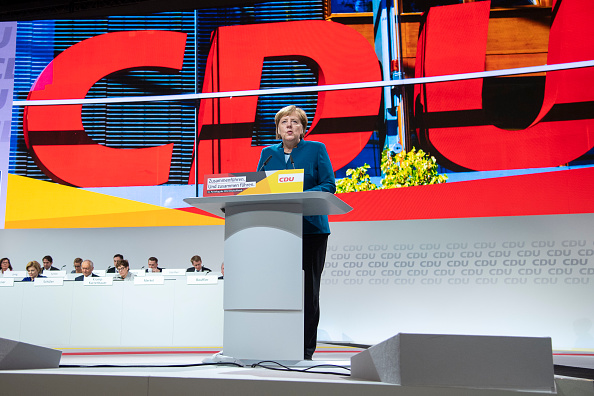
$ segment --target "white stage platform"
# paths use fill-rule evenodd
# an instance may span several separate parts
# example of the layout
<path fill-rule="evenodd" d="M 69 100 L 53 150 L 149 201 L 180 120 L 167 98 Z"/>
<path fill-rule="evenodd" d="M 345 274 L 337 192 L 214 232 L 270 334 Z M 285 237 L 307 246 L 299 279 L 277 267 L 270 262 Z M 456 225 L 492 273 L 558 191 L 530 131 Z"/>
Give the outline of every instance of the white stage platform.
<path fill-rule="evenodd" d="M 477 389 L 454 387 L 401 386 L 377 382 L 359 380 L 349 376 L 350 358 L 362 349 L 327 345 L 320 345 L 312 362 L 301 362 L 290 367 L 293 371 L 288 371 L 271 363 L 266 365 L 277 370 L 258 367 L 242 367 L 218 365 L 201 365 L 203 360 L 212 356 L 219 348 L 110 348 L 64 349 L 59 369 L 0 371 L 0 394 L 8 396 L 17 395 L 81 395 L 89 396 L 102 395 L 123 395 L 136 396 L 206 394 L 277 395 L 342 395 L 457 396 L 531 396 L 556 394 L 545 392 L 524 392 L 512 390 Z M 556 376 L 557 394 L 565 396 L 594 396 L 593 380 Z M 567 353 L 555 353 L 555 364 L 569 365 L 577 362 L 586 368 L 594 364 L 594 355 Z"/>

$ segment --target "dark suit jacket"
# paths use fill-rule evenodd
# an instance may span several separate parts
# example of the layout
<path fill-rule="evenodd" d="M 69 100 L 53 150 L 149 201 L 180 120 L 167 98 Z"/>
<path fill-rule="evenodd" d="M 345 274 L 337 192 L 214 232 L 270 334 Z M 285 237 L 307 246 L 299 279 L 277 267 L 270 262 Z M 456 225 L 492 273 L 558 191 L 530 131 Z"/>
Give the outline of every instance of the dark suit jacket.
<path fill-rule="evenodd" d="M 52 271 L 58 271 L 59 269 L 53 266 L 51 266 L 49 270 Z M 44 269 L 42 266 L 42 271 L 43 273 Z"/>
<path fill-rule="evenodd" d="M 116 268 L 114 267 L 109 267 L 106 272 L 107 273 L 116 273 Z"/>
<path fill-rule="evenodd" d="M 159 272 L 162 272 L 164 268 L 158 267 L 156 268 L 159 269 Z M 149 268 L 148 268 L 144 271 L 147 273 L 149 272 Z"/>
<path fill-rule="evenodd" d="M 202 269 L 202 271 L 196 271 L 195 267 L 192 266 L 185 271 L 188 272 L 210 272 L 212 271 L 208 268 L 203 266 Z"/>
<path fill-rule="evenodd" d="M 81 275 L 77 277 L 76 276 L 75 281 L 83 281 L 84 279 L 84 275 Z M 97 277 L 99 276 L 92 273 L 91 276 L 92 277 Z"/>

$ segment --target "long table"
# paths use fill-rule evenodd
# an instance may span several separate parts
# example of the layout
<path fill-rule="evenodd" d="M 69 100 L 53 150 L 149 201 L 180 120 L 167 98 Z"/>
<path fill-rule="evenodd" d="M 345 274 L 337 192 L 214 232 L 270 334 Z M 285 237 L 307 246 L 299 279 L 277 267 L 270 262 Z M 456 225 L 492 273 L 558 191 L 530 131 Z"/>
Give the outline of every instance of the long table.
<path fill-rule="evenodd" d="M 136 285 L 132 282 L 115 282 L 110 286 L 84 286 L 83 282 L 65 281 L 62 286 L 36 286 L 30 282 L 15 282 L 12 287 L 0 287 L 0 337 L 50 347 L 145 347 L 182 346 L 205 347 L 222 346 L 223 334 L 223 281 L 213 284 L 188 285 L 184 277 L 166 278 L 163 285 Z"/>

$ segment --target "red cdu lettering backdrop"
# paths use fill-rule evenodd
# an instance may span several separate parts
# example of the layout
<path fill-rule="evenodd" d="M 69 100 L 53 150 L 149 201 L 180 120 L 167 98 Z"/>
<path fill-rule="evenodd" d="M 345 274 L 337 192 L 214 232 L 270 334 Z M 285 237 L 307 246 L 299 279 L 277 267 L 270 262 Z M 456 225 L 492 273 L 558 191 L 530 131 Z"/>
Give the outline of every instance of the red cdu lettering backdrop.
<path fill-rule="evenodd" d="M 317 71 L 320 85 L 381 80 L 379 64 L 371 46 L 358 32 L 344 25 L 322 21 L 300 21 L 281 23 L 218 28 L 214 33 L 202 92 L 217 92 L 259 89 L 263 62 L 266 57 L 306 59 Z M 28 106 L 24 112 L 24 132 L 26 144 L 39 167 L 56 182 L 82 187 L 158 185 L 167 182 L 173 143 L 157 147 L 128 150 L 110 148 L 93 142 L 85 132 L 81 119 L 81 105 L 62 105 L 58 106 Z M 85 40 L 69 48 L 54 59 L 41 74 L 31 90 L 28 99 L 82 99 L 95 82 L 113 72 L 136 68 L 157 68 L 163 71 L 181 69 L 185 43 L 185 34 L 161 31 L 113 32 Z M 199 181 L 206 174 L 253 169 L 262 147 L 252 147 L 251 140 L 258 97 L 246 97 L 203 100 L 200 106 L 198 120 L 198 146 Z M 318 93 L 318 106 L 307 135 L 311 139 L 326 143 L 335 169 L 339 169 L 356 157 L 366 144 L 377 122 L 381 96 L 380 88 L 323 92 Z M 188 181 L 193 184 L 195 175 L 193 166 Z"/>
<path fill-rule="evenodd" d="M 526 215 L 594 212 L 592 169 L 556 169 L 582 156 L 594 147 L 594 117 L 589 110 L 594 102 L 594 68 L 548 72 L 541 109 L 526 129 L 507 130 L 491 124 L 484 108 L 483 79 L 417 85 L 404 103 L 414 103 L 414 114 L 410 114 L 407 134 L 416 130 L 420 145 L 438 159 L 439 165 L 453 171 L 477 171 L 478 176 L 444 185 L 349 194 L 343 196 L 356 210 L 334 221 Z M 203 81 L 195 81 L 204 93 L 260 89 L 263 65 L 268 60 L 300 60 L 316 72 L 318 85 L 379 81 L 382 77 L 374 47 L 355 30 L 342 24 L 319 20 L 223 26 L 213 30 Z M 118 149 L 95 143 L 83 128 L 80 105 L 56 106 L 28 106 L 23 113 L 23 130 L 26 146 L 41 170 L 55 182 L 80 187 L 156 186 L 168 182 L 175 144 L 166 137 L 160 139 L 158 148 Z M 156 69 L 163 73 L 181 71 L 186 47 L 186 34 L 168 31 L 146 30 L 103 34 L 80 42 L 63 51 L 45 68 L 29 92 L 28 99 L 57 99 L 82 98 L 103 77 L 122 70 Z M 196 141 L 188 140 L 179 184 L 201 180 L 205 174 L 253 171 L 262 148 L 252 141 L 257 118 L 258 96 L 200 100 L 196 116 L 189 124 L 196 127 Z M 416 77 L 484 71 L 489 27 L 490 3 L 486 1 L 431 8 L 425 17 L 417 44 Z M 317 105 L 306 138 L 326 143 L 335 171 L 343 168 L 359 155 L 382 121 L 381 88 L 318 92 Z M 594 20 L 594 1 L 554 1 L 547 64 L 594 59 Z M 479 171 L 528 169 L 510 177 L 510 172 L 489 179 Z M 533 175 L 535 167 L 547 171 Z"/>

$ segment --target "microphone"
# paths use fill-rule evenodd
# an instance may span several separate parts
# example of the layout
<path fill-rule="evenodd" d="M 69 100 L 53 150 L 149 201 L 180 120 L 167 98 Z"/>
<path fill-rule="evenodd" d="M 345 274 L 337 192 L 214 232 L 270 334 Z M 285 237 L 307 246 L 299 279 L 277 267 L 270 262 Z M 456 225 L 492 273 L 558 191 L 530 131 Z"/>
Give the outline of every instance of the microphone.
<path fill-rule="evenodd" d="M 292 165 L 294 170 L 295 170 L 295 166 L 294 161 L 291 154 L 289 154 L 289 157 L 291 164 Z"/>
<path fill-rule="evenodd" d="M 60 269 L 61 270 L 63 270 L 66 266 L 67 265 L 63 265 Z"/>
<path fill-rule="evenodd" d="M 258 171 L 261 171 L 264 167 L 265 169 L 265 167 L 272 157 L 272 155 L 270 155 L 264 162 Z"/>

